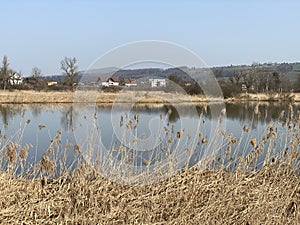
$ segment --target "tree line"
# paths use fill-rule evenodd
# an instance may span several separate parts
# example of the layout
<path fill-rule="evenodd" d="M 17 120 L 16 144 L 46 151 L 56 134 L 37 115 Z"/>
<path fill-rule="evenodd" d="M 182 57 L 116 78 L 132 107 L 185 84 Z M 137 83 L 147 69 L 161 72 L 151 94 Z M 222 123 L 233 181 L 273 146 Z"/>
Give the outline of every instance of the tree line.
<path fill-rule="evenodd" d="M 77 82 L 77 78 L 79 74 L 77 63 L 77 59 L 74 57 L 65 57 L 60 63 L 60 68 L 62 72 L 64 79 L 57 85 L 49 86 L 48 83 L 49 80 L 43 76 L 41 69 L 37 67 L 32 68 L 32 71 L 29 77 L 23 78 L 21 72 L 18 72 L 10 67 L 9 61 L 7 56 L 5 55 L 2 60 L 0 71 L 0 88 L 4 90 L 11 89 L 39 89 L 37 90 L 44 89 L 70 89 L 74 90 L 74 88 Z"/>
<path fill-rule="evenodd" d="M 226 77 L 219 75 L 222 74 L 228 74 L 228 70 L 221 67 L 212 68 L 213 73 L 215 74 L 222 89 L 225 97 L 230 97 L 242 92 L 262 93 L 283 92 L 292 92 L 290 91 L 300 92 L 300 74 L 296 81 L 292 83 L 286 76 L 287 72 L 292 71 L 292 65 L 284 63 L 279 65 L 277 70 L 274 71 L 271 67 L 255 64 L 250 65 L 252 66 L 241 66 L 233 69 L 230 67 L 230 74 Z M 74 57 L 64 57 L 64 59 L 60 61 L 60 68 L 63 79 L 55 85 L 49 86 L 48 80 L 44 77 L 40 68 L 34 67 L 29 77 L 24 78 L 22 83 L 18 82 L 22 79 L 22 73 L 10 68 L 8 57 L 4 55 L 0 69 L 0 90 L 13 89 L 58 90 L 74 90 L 78 80 L 79 73 L 77 63 L 77 59 Z M 175 75 L 171 69 L 172 73 L 167 78 L 174 83 L 179 84 L 186 93 L 193 95 L 203 93 L 201 89 L 196 82 L 185 82 L 181 73 Z M 172 90 L 172 86 L 166 88 L 166 91 Z M 113 89 L 112 91 L 118 91 Z"/>

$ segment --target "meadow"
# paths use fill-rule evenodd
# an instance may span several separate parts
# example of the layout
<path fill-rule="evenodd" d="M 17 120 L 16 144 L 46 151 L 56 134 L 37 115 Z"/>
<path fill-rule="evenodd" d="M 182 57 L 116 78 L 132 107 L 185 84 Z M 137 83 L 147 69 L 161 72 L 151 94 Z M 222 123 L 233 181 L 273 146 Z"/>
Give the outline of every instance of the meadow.
<path fill-rule="evenodd" d="M 225 130 L 219 130 L 215 141 L 222 143 L 217 155 L 205 158 L 193 166 L 185 166 L 178 169 L 175 162 L 171 157 L 167 157 L 167 167 L 159 167 L 158 171 L 149 168 L 157 162 L 142 161 L 144 170 L 139 174 L 130 174 L 131 167 L 124 167 L 136 160 L 132 154 L 121 146 L 112 146 L 112 152 L 109 156 L 110 173 L 104 173 L 102 164 L 90 163 L 84 155 L 88 151 L 82 146 L 69 144 L 63 145 L 61 141 L 62 132 L 58 131 L 51 141 L 48 150 L 40 160 L 35 164 L 25 167 L 30 144 L 22 145 L 22 137 L 25 129 L 21 126 L 14 139 L 1 135 L 0 142 L 0 218 L 1 224 L 300 224 L 300 113 L 290 104 L 280 115 L 276 121 L 269 124 L 265 127 L 265 133 L 259 138 L 250 138 L 245 146 L 240 145 L 252 126 L 244 126 L 240 136 L 233 136 Z M 171 156 L 184 140 L 183 131 L 166 132 L 169 138 L 162 145 L 167 153 Z M 120 118 L 120 127 L 124 127 L 124 131 L 135 129 L 135 125 L 139 123 L 138 115 L 131 118 Z M 200 130 L 194 143 L 204 151 L 209 151 L 208 141 Z M 66 151 L 74 151 L 76 161 L 70 165 L 66 163 Z M 254 107 L 253 116 L 259 117 L 261 113 L 259 107 Z M 235 154 L 240 149 L 245 149 L 244 154 Z M 31 123 L 22 115 L 25 125 Z M 280 145 L 275 141 L 281 139 Z M 41 125 L 40 129 L 46 129 Z M 154 179 L 149 182 L 150 177 Z"/>

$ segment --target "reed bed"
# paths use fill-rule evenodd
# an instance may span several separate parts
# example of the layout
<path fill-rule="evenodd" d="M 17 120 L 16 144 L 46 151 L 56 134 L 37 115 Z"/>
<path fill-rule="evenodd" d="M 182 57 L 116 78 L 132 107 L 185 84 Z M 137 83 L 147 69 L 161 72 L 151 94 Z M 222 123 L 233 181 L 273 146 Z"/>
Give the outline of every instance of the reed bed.
<path fill-rule="evenodd" d="M 224 155 L 218 155 L 204 168 L 198 164 L 191 167 L 187 166 L 173 173 L 158 182 L 142 185 L 132 185 L 120 182 L 116 179 L 104 176 L 81 156 L 83 150 L 81 146 L 69 144 L 62 147 L 60 140 L 62 131 L 58 131 L 47 151 L 40 161 L 27 170 L 24 166 L 30 145 L 20 146 L 23 128 L 15 142 L 1 140 L 1 161 L 2 169 L 0 173 L 0 224 L 300 224 L 300 131 L 300 113 L 295 111 L 291 104 L 286 111 L 282 112 L 277 121 L 267 126 L 261 138 L 248 138 L 247 133 L 252 126 L 244 126 L 240 137 L 234 137 L 222 130 L 218 132 L 223 144 L 221 151 Z M 66 166 L 64 149 L 73 149 L 76 159 L 76 163 Z M 205 146 L 206 141 L 200 132 L 198 144 Z M 180 141 L 182 133 L 174 131 L 174 140 Z M 262 116 L 258 104 L 253 113 L 254 116 Z M 247 146 L 241 146 L 243 135 L 247 138 Z M 276 145 L 274 140 L 283 136 L 281 143 Z M 250 149 L 240 154 L 236 154 L 237 150 L 244 149 Z M 134 122 L 126 124 L 123 119 L 124 126 L 130 124 L 134 128 Z"/>
<path fill-rule="evenodd" d="M 121 93 L 113 93 L 98 91 L 86 91 L 76 90 L 76 92 L 68 91 L 39 91 L 25 90 L 3 91 L 0 90 L 0 102 L 3 103 L 23 104 L 32 103 L 64 103 L 83 102 L 87 102 L 87 99 L 90 99 L 90 96 L 96 93 L 97 97 L 92 101 L 98 103 L 110 104 L 114 103 L 116 99 Z M 130 104 L 133 95 L 142 97 L 140 103 L 166 103 L 166 99 L 170 100 L 174 103 L 190 103 L 220 101 L 224 100 L 202 95 L 196 95 L 190 96 L 180 93 L 167 93 L 163 91 L 145 91 L 137 90 L 139 91 L 122 90 L 122 101 Z M 260 93 L 254 94 L 248 93 L 250 94 L 242 94 L 225 100 L 229 102 L 234 101 L 234 102 L 247 101 L 271 101 L 282 102 L 286 101 L 295 102 L 300 102 L 300 93 L 284 94 L 286 93 L 274 93 L 268 94 Z"/>
<path fill-rule="evenodd" d="M 115 102 L 117 97 L 121 94 L 118 92 L 104 92 L 96 90 L 84 91 L 80 90 L 76 90 L 76 92 L 68 91 L 35 91 L 29 90 L 2 91 L 0 89 L 0 102 L 5 104 L 6 103 L 20 104 L 35 103 L 70 103 L 77 102 L 79 103 L 86 102 L 91 98 L 91 102 L 111 104 Z M 202 95 L 194 96 L 191 97 L 187 95 L 178 93 L 167 93 L 163 91 L 133 91 L 124 90 L 122 93 L 122 101 L 126 103 L 131 103 L 133 95 L 142 97 L 140 103 L 164 103 L 168 102 L 165 99 L 171 100 L 176 103 L 176 102 L 180 103 L 185 102 L 189 103 L 194 102 L 206 102 L 208 101 L 206 97 Z M 209 101 L 217 100 L 219 101 L 223 100 L 210 98 Z"/>
<path fill-rule="evenodd" d="M 257 172 L 248 174 L 237 172 L 231 174 L 221 171 L 198 171 L 191 168 L 180 173 L 159 184 L 146 187 L 126 186 L 119 185 L 101 177 L 95 176 L 92 171 L 82 166 L 82 173 L 75 176 L 62 177 L 50 180 L 40 179 L 29 180 L 24 178 L 17 178 L 6 173 L 2 173 L 0 177 L 1 191 L 0 210 L 0 220 L 2 224 L 119 224 L 299 224 L 300 220 L 299 201 L 300 197 L 299 176 L 295 171 L 283 163 L 279 163 L 267 166 Z"/>

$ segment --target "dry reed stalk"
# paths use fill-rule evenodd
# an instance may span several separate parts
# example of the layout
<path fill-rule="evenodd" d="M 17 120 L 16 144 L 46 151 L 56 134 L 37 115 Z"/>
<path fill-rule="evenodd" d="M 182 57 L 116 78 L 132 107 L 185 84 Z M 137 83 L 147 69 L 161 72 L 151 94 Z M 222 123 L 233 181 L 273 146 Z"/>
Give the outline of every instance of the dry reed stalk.
<path fill-rule="evenodd" d="M 203 224 L 219 223 L 226 224 L 236 223 L 241 224 L 256 224 L 275 223 L 284 224 L 299 223 L 300 219 L 299 199 L 300 195 L 300 188 L 299 175 L 279 162 L 256 172 L 245 174 L 241 172 L 231 173 L 210 170 L 198 171 L 194 168 L 190 168 L 175 175 L 160 183 L 145 187 L 133 187 L 121 185 L 98 176 L 94 179 L 90 179 L 92 172 L 86 165 L 79 165 L 78 173 L 66 183 L 60 183 L 59 179 L 49 180 L 43 184 L 37 180 L 32 182 L 26 179 L 13 178 L 5 173 L 0 174 L 0 191 L 0 220 L 4 223 L 30 223 L 34 221 L 38 224 L 51 223 L 63 223 L 74 224 L 78 223 L 123 224 Z"/>

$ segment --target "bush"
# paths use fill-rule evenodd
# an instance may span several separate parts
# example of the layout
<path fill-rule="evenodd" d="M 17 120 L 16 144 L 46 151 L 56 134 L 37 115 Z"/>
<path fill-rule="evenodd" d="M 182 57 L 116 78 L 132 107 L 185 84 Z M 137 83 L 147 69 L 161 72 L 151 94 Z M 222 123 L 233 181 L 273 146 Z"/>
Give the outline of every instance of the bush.
<path fill-rule="evenodd" d="M 103 87 L 100 89 L 104 92 L 114 92 L 112 93 L 118 92 L 123 89 L 121 88 L 123 87 L 115 86 L 110 86 L 108 87 Z"/>
<path fill-rule="evenodd" d="M 241 92 L 240 88 L 236 85 L 230 83 L 224 82 L 222 82 L 222 81 L 218 83 L 220 84 L 223 94 L 224 98 L 228 98 L 233 97 L 240 93 L 241 93 Z"/>

